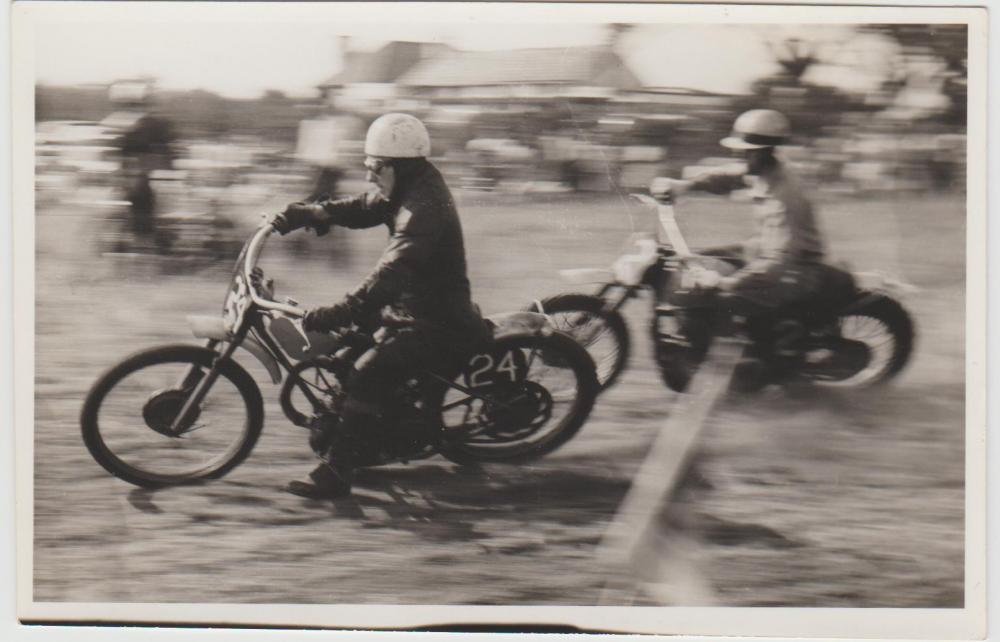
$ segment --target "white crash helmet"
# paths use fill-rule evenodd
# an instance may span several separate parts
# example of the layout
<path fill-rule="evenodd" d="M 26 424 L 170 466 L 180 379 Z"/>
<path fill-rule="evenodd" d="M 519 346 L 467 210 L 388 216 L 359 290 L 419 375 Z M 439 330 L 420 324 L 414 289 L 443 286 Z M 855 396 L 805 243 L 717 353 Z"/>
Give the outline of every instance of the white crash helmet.
<path fill-rule="evenodd" d="M 738 150 L 757 149 L 785 144 L 790 135 L 791 130 L 789 120 L 780 112 L 768 109 L 755 109 L 743 113 L 736 119 L 731 136 L 721 140 L 720 144 L 725 147 Z"/>
<path fill-rule="evenodd" d="M 430 156 L 430 138 L 427 130 L 423 123 L 415 117 L 405 113 L 388 113 L 375 120 L 368 129 L 364 150 L 365 154 L 371 156 L 394 158 L 418 158 Z"/>

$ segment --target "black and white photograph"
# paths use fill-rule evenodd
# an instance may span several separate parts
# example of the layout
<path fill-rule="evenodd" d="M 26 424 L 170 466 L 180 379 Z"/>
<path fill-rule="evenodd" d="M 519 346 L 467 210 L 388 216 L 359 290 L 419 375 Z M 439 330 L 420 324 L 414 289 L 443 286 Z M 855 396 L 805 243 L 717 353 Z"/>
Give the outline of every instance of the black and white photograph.
<path fill-rule="evenodd" d="M 391 631 L 579 632 L 674 635 L 974 639 L 986 634 L 986 9 L 980 8 L 560 3 L 319 3 L 17 2 L 12 7 L 14 383 L 18 619 L 25 624 L 272 627 Z"/>

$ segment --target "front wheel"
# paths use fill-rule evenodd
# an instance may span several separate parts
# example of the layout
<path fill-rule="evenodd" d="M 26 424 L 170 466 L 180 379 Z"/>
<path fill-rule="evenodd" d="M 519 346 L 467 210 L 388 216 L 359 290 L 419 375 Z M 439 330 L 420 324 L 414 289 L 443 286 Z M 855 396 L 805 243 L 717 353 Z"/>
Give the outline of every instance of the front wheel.
<path fill-rule="evenodd" d="M 86 446 L 97 462 L 115 476 L 138 486 L 151 487 L 186 483 L 225 475 L 249 455 L 263 428 L 263 404 L 257 384 L 244 369 L 230 359 L 218 364 L 219 376 L 201 403 L 177 431 L 171 427 L 190 394 L 219 355 L 211 349 L 186 345 L 172 345 L 141 351 L 130 356 L 101 376 L 87 395 L 81 415 L 82 434 Z"/>
<path fill-rule="evenodd" d="M 598 381 L 602 391 L 614 384 L 624 369 L 630 353 L 630 339 L 627 324 L 619 312 L 605 309 L 605 301 L 598 296 L 575 293 L 570 293 L 549 297 L 541 301 L 543 312 L 550 317 L 554 326 L 559 330 L 571 336 L 587 350 L 595 364 Z"/>
<path fill-rule="evenodd" d="M 523 462 L 546 455 L 564 444 L 578 432 L 590 414 L 599 390 L 593 361 L 587 352 L 570 336 L 557 332 L 547 336 L 514 336 L 495 342 L 482 352 L 472 356 L 466 367 L 454 380 L 452 386 L 442 386 L 431 400 L 432 408 L 437 408 L 443 432 L 440 453 L 456 463 L 491 462 Z"/>

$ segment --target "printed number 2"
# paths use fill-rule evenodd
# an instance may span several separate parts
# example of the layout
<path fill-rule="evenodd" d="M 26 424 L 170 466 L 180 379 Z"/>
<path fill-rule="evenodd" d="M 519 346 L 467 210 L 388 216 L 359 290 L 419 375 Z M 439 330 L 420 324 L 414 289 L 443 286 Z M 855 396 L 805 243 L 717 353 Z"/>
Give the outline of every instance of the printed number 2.
<path fill-rule="evenodd" d="M 484 364 L 472 371 L 469 377 L 469 383 L 470 387 L 480 387 L 492 384 L 492 377 L 488 376 L 493 371 L 506 373 L 510 378 L 512 383 L 517 382 L 517 368 L 514 356 L 512 351 L 508 351 L 500 361 L 499 364 L 495 364 L 492 356 L 488 354 L 480 354 L 475 356 L 470 362 L 470 366 L 475 367 L 477 363 L 481 362 Z M 485 375 L 487 380 L 481 379 Z"/>

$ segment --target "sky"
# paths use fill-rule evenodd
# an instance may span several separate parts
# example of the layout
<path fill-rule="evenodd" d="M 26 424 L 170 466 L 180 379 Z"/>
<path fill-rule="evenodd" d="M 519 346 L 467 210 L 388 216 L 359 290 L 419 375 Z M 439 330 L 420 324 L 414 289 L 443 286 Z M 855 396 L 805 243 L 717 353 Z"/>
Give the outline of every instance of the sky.
<path fill-rule="evenodd" d="M 271 22 L 232 14 L 223 19 L 194 13 L 171 15 L 168 21 L 139 10 L 95 19 L 66 19 L 62 14 L 40 22 L 34 30 L 35 81 L 48 84 L 106 83 L 117 79 L 153 75 L 164 89 L 204 89 L 232 97 L 255 97 L 272 88 L 297 96 L 316 95 L 315 86 L 341 69 L 342 36 L 349 36 L 351 49 L 370 51 L 393 39 L 443 42 L 462 49 L 490 49 L 592 45 L 606 40 L 607 26 L 603 23 L 534 21 L 509 22 L 446 21 L 386 22 L 381 14 L 352 13 L 357 21 L 309 20 L 300 16 Z M 641 24 L 624 38 L 619 49 L 636 75 L 647 85 L 683 87 L 728 93 L 744 92 L 753 80 L 776 70 L 773 57 L 765 42 L 803 33 L 813 43 L 850 40 L 851 32 L 845 28 L 761 25 L 661 24 Z M 880 72 L 862 59 L 861 64 L 846 67 L 826 66 L 826 81 L 865 89 Z"/>

